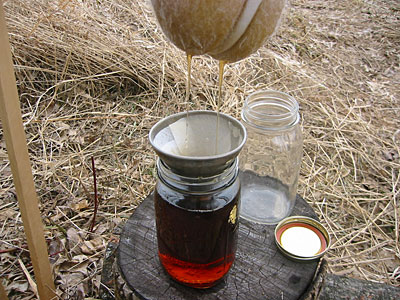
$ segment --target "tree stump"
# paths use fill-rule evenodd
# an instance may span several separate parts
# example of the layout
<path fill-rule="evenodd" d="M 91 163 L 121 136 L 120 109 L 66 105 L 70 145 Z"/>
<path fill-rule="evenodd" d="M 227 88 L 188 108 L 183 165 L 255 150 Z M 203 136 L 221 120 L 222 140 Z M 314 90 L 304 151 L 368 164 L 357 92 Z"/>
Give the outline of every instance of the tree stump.
<path fill-rule="evenodd" d="M 390 286 L 386 284 L 378 283 L 335 275 L 333 274 L 327 274 L 325 278 L 324 283 L 321 288 L 318 299 L 323 300 L 372 300 L 374 299 L 379 300 L 400 299 L 400 288 L 394 286 Z"/>
<path fill-rule="evenodd" d="M 147 300 L 162 299 L 188 299 L 192 300 L 215 299 L 241 299 L 245 300 L 252 299 L 301 299 L 311 286 L 318 267 L 318 261 L 310 262 L 298 262 L 290 260 L 279 252 L 274 240 L 274 232 L 275 226 L 251 223 L 240 218 L 238 245 L 235 262 L 228 274 L 221 283 L 209 289 L 199 290 L 180 285 L 171 279 L 163 269 L 158 258 L 154 210 L 152 195 L 149 195 L 135 211 L 126 223 L 120 238 L 117 254 L 117 262 L 121 274 L 126 282 L 138 298 Z M 292 215 L 301 215 L 318 219 L 311 207 L 298 195 Z"/>

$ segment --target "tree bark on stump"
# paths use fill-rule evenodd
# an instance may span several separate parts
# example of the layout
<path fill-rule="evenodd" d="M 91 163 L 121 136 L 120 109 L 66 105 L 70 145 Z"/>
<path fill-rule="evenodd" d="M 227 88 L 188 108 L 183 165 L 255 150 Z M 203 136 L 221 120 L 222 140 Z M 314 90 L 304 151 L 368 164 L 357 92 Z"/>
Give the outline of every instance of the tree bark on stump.
<path fill-rule="evenodd" d="M 367 281 L 330 274 L 326 275 L 318 300 L 381 300 L 400 299 L 400 288 L 384 284 Z"/>

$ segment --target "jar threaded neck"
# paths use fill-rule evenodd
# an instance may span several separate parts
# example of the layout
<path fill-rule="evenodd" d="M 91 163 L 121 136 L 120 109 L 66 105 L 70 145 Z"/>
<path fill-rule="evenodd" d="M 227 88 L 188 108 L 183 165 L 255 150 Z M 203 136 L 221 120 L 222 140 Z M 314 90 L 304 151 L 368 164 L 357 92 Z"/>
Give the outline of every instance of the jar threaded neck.
<path fill-rule="evenodd" d="M 275 91 L 266 90 L 253 93 L 246 98 L 242 112 L 242 120 L 248 125 L 263 130 L 271 130 L 269 131 L 289 129 L 298 123 L 300 118 L 299 115 L 299 106 L 296 100 L 286 93 Z"/>
<path fill-rule="evenodd" d="M 183 176 L 176 173 L 171 169 L 160 159 L 157 160 L 157 175 L 159 179 L 169 186 L 182 191 L 196 193 L 208 192 L 219 189 L 228 184 L 238 176 L 238 160 L 236 157 L 230 164 L 226 165 L 226 168 L 218 174 L 212 176 L 206 177 L 199 177 L 197 176 L 193 177 Z"/>

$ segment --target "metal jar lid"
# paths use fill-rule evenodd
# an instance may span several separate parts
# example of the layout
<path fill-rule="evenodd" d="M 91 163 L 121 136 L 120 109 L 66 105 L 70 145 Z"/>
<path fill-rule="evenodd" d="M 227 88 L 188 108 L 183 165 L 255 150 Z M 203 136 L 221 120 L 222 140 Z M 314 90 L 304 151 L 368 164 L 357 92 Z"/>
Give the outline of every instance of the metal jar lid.
<path fill-rule="evenodd" d="M 275 227 L 275 241 L 280 251 L 289 258 L 298 261 L 304 261 L 304 262 L 316 260 L 324 255 L 329 248 L 330 244 L 330 237 L 325 227 L 319 222 L 312 218 L 301 216 L 293 216 L 284 219 Z"/>

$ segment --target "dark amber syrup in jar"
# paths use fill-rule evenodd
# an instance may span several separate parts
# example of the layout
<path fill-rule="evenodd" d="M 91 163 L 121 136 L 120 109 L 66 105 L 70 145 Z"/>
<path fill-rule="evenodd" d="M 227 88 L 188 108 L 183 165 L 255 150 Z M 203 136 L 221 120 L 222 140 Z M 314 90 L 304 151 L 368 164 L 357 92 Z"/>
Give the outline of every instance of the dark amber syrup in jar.
<path fill-rule="evenodd" d="M 157 236 L 160 261 L 167 272 L 172 278 L 181 283 L 196 288 L 208 288 L 218 283 L 229 270 L 235 258 L 237 240 L 238 214 L 239 197 L 240 197 L 239 183 L 237 182 L 234 187 L 229 188 L 220 193 L 204 195 L 192 195 L 180 193 L 161 184 L 156 187 L 155 194 L 155 205 L 157 228 Z"/>

